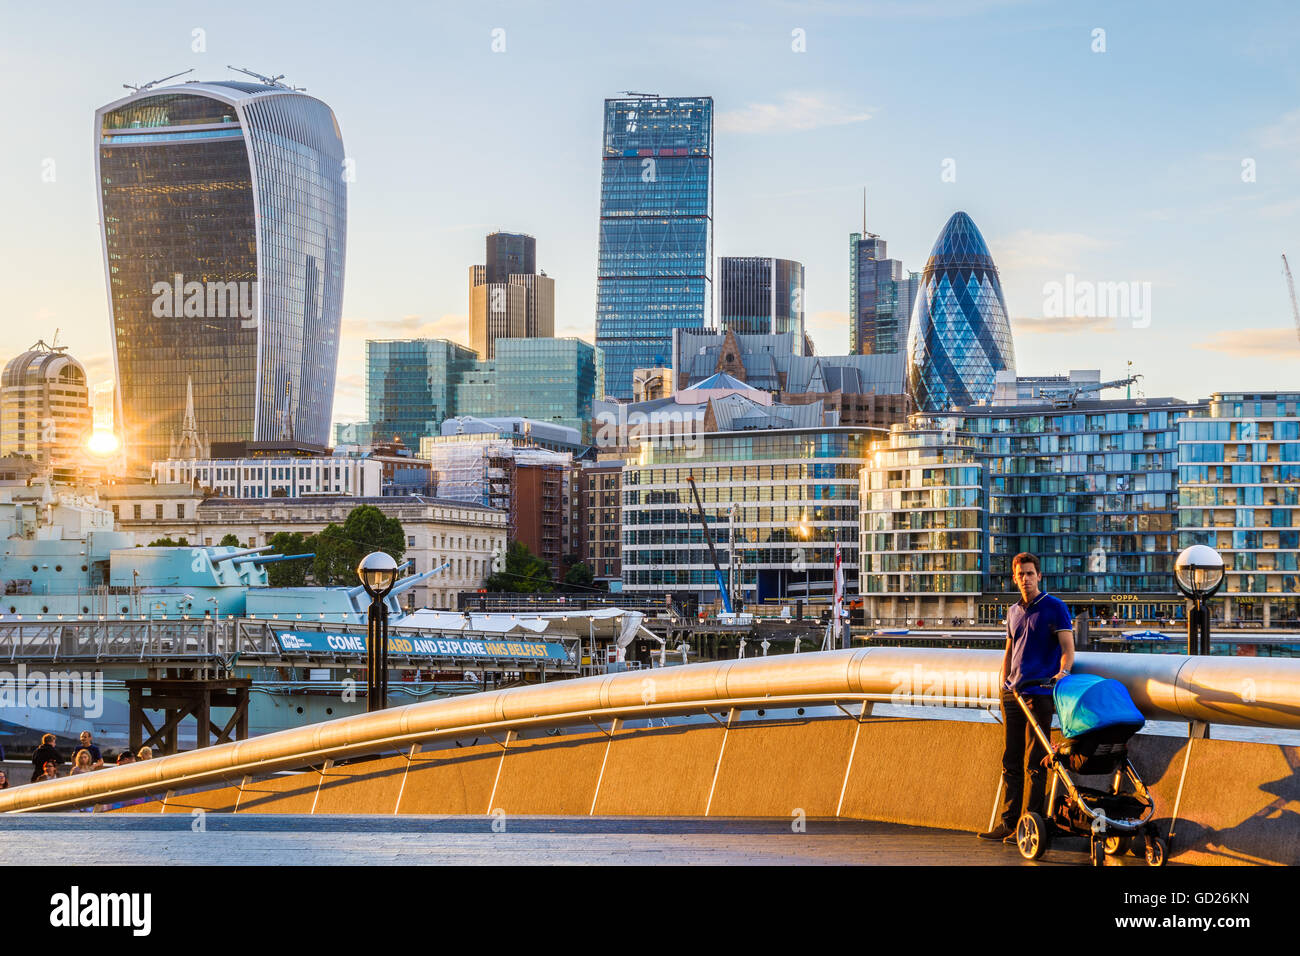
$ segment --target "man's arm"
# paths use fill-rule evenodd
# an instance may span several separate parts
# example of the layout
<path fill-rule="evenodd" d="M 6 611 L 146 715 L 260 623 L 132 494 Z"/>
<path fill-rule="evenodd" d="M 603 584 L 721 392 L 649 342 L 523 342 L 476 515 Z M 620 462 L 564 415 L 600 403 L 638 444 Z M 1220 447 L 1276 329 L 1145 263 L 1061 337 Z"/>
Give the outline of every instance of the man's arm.
<path fill-rule="evenodd" d="M 1010 665 L 1012 646 L 1011 638 L 1008 636 L 1006 640 L 1003 659 L 1001 665 L 999 676 L 998 688 L 1000 694 L 1005 688 L 1006 680 Z"/>
<path fill-rule="evenodd" d="M 1075 653 L 1074 642 L 1074 633 L 1072 629 L 1062 629 L 1057 632 L 1061 650 L 1061 669 L 1057 676 L 1058 679 L 1068 675 L 1071 671 L 1073 666 Z"/>

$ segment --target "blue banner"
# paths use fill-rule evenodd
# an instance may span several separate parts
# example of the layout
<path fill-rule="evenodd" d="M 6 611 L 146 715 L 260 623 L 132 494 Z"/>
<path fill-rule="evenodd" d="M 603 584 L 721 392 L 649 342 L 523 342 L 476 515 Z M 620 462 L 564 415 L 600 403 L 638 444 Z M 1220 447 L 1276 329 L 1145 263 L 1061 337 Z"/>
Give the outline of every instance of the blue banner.
<path fill-rule="evenodd" d="M 395 635 L 389 633 L 388 654 L 428 657 L 467 657 L 528 660 L 569 660 L 564 645 L 545 641 L 498 638 L 484 640 L 423 636 L 417 634 Z M 366 651 L 366 635 L 357 634 L 305 631 L 282 631 L 274 633 L 281 649 L 285 653 L 304 652 L 365 655 Z"/>

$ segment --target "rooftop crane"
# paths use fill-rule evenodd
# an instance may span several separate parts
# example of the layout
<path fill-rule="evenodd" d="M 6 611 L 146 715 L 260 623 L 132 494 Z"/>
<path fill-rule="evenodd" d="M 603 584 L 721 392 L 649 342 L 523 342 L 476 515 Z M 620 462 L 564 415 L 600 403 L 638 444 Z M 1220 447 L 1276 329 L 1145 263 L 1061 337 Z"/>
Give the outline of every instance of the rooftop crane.
<path fill-rule="evenodd" d="M 1282 261 L 1287 282 L 1294 318 L 1296 324 L 1298 337 L 1300 335 L 1300 304 L 1297 303 L 1297 299 L 1293 277 L 1285 254 L 1282 254 Z"/>
<path fill-rule="evenodd" d="M 1103 382 L 1086 382 L 1058 388 L 1041 388 L 1038 393 L 1040 398 L 1050 402 L 1055 408 L 1070 408 L 1076 405 L 1082 394 L 1096 392 L 1109 388 L 1116 388 L 1133 384 L 1143 376 L 1139 373 L 1119 380 Z"/>
<path fill-rule="evenodd" d="M 693 475 L 688 475 L 686 480 L 690 487 L 704 535 L 710 554 L 726 614 L 730 616 L 734 613 L 725 577 L 720 567 L 712 537 L 706 519 Z"/>

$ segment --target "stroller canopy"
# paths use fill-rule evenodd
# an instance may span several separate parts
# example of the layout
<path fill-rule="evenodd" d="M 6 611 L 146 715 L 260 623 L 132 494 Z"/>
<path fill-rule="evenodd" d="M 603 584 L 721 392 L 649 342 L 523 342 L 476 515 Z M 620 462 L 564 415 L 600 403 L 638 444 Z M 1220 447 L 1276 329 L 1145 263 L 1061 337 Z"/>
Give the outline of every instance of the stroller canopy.
<path fill-rule="evenodd" d="M 1145 718 L 1136 707 L 1124 685 L 1117 681 L 1092 675 L 1067 675 L 1054 686 L 1054 701 L 1064 736 L 1072 739 L 1088 732 L 1109 728 L 1131 727 L 1131 733 L 1135 733 L 1145 725 Z"/>

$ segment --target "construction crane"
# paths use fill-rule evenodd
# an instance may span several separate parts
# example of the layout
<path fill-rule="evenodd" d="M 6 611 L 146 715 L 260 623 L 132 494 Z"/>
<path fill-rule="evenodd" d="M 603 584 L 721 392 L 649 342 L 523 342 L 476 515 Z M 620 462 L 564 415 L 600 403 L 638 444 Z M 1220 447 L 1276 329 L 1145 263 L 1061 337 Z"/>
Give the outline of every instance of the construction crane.
<path fill-rule="evenodd" d="M 1083 394 L 1094 393 L 1109 388 L 1115 388 L 1127 386 L 1135 383 L 1144 376 L 1138 373 L 1119 380 L 1103 382 L 1086 382 L 1058 388 L 1041 388 L 1038 393 L 1039 397 L 1049 402 L 1056 408 L 1073 408 Z"/>
<path fill-rule="evenodd" d="M 697 512 L 709 550 L 725 611 L 728 616 L 734 614 L 726 578 L 721 570 L 712 536 L 710 532 L 698 492 L 694 477 L 689 475 L 686 480 L 691 490 Z"/>
<path fill-rule="evenodd" d="M 146 91 L 159 84 L 171 79 L 194 72 L 193 68 L 158 79 L 149 82 L 141 85 L 123 84 L 124 87 L 138 93 Z"/>
<path fill-rule="evenodd" d="M 1285 254 L 1282 254 L 1282 261 L 1287 282 L 1294 318 L 1296 324 L 1298 337 L 1300 335 L 1300 304 L 1297 303 L 1297 299 L 1293 277 Z"/>

